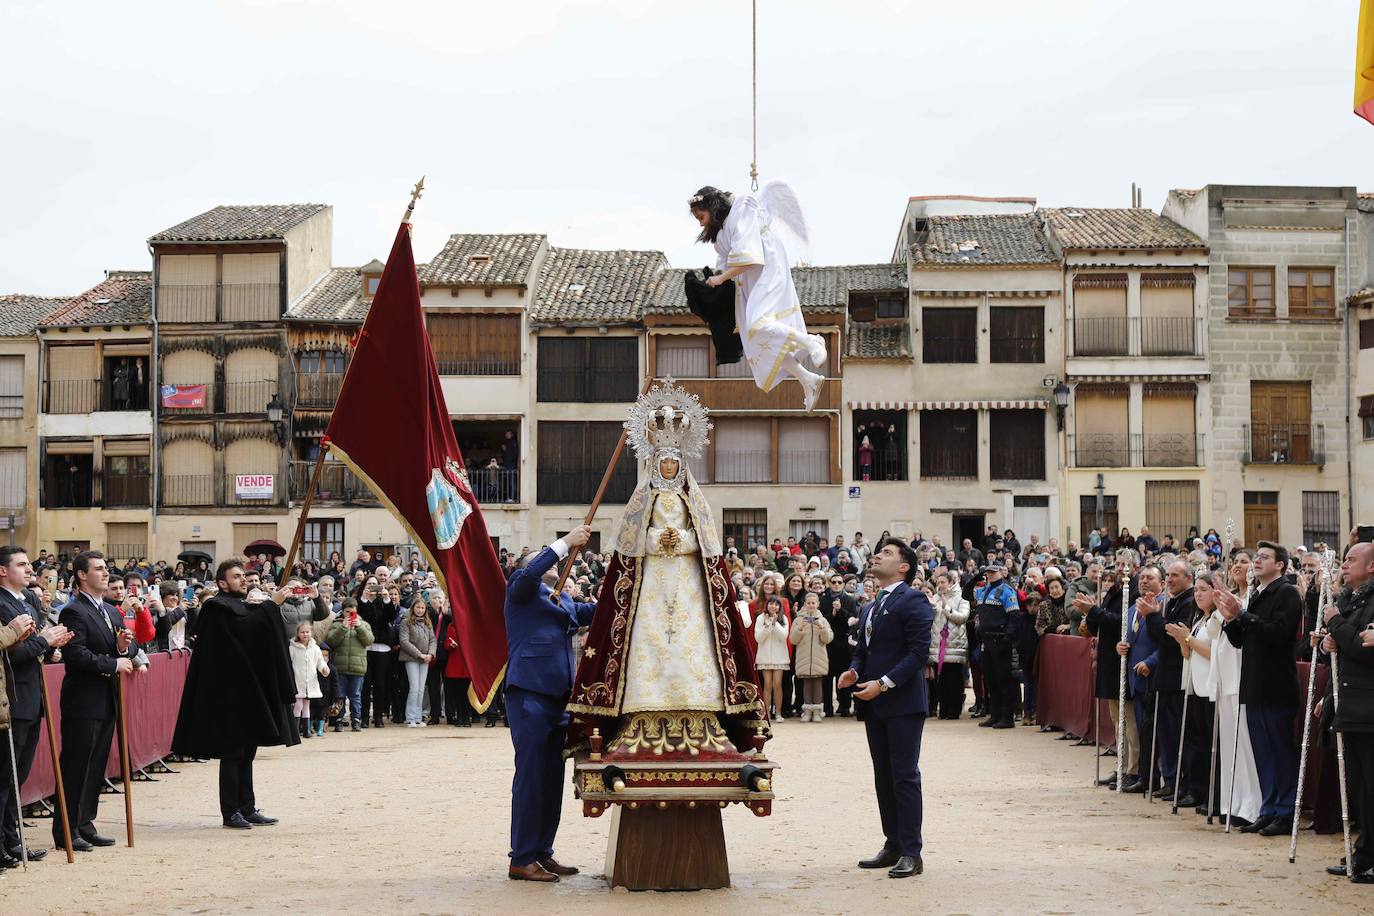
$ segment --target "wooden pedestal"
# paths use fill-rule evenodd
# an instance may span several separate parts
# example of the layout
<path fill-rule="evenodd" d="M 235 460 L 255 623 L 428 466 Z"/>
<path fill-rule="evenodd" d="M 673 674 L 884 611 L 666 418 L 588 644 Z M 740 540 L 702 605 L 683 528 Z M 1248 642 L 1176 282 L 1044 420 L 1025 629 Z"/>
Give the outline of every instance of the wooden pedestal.
<path fill-rule="evenodd" d="M 613 811 L 605 872 L 612 887 L 623 886 L 630 890 L 696 890 L 729 887 L 730 879 L 720 806 L 711 804 L 692 808 L 683 806 L 630 808 L 618 804 Z"/>

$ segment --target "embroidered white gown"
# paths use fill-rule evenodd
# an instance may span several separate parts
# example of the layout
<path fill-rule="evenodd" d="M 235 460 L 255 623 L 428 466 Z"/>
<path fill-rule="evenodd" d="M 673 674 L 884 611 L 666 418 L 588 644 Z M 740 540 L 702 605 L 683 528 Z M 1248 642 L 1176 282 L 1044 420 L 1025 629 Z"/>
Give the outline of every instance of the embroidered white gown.
<path fill-rule="evenodd" d="M 807 332 L 785 247 L 778 234 L 770 230 L 771 216 L 759 197 L 751 193 L 737 197 L 715 242 L 720 272 L 744 264 L 749 268 L 736 277 L 736 318 L 746 358 L 757 386 L 767 392 L 788 376 L 804 381 L 803 366 L 823 375 L 828 357 L 822 337 Z"/>
<path fill-rule="evenodd" d="M 722 679 L 711 628 L 710 609 L 698 543 L 683 496 L 675 492 L 657 492 L 647 533 L 647 549 L 641 568 L 638 600 L 630 628 L 622 712 L 694 710 L 724 711 Z M 658 543 L 663 530 L 670 527 L 678 530 L 680 543 L 673 555 L 665 554 Z"/>
<path fill-rule="evenodd" d="M 1228 802 L 1234 801 L 1233 816 L 1253 822 L 1259 815 L 1262 798 L 1254 755 L 1242 706 L 1239 701 L 1239 690 L 1242 654 L 1221 631 L 1221 616 L 1215 610 L 1203 627 L 1197 627 L 1198 638 L 1210 643 L 1212 652 L 1205 693 L 1215 700 L 1219 720 L 1218 753 L 1220 764 L 1217 810 L 1224 816 L 1228 811 Z M 1234 797 L 1231 788 L 1234 757 L 1235 786 Z M 1239 717 L 1239 741 L 1236 731 Z"/>

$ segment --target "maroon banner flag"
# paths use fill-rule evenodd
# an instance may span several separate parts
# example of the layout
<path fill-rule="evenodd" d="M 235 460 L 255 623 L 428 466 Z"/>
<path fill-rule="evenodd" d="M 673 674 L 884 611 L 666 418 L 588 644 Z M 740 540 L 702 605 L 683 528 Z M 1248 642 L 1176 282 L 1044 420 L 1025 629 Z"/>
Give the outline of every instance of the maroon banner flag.
<path fill-rule="evenodd" d="M 364 325 L 356 338 L 352 357 L 323 440 L 337 457 L 354 471 L 406 527 L 450 599 L 459 647 L 472 679 L 471 699 L 480 712 L 488 707 L 503 676 L 506 657 L 504 618 L 505 581 L 456 440 L 424 322 L 408 223 L 401 224 Z M 378 419 L 384 417 L 388 428 L 403 432 L 399 437 L 379 432 Z"/>

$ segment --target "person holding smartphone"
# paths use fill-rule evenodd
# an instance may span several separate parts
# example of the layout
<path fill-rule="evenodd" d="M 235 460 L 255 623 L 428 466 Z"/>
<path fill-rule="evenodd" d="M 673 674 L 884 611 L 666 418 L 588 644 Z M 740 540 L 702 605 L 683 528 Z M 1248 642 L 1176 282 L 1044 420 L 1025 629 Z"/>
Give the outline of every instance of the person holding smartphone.
<path fill-rule="evenodd" d="M 369 624 L 359 616 L 357 599 L 345 598 L 341 604 L 341 616 L 330 628 L 326 640 L 332 651 L 337 697 L 345 701 L 345 708 L 348 713 L 351 731 L 359 732 L 362 722 L 362 688 L 368 664 L 368 648 L 373 642 L 373 633 Z M 343 716 L 335 721 L 335 732 L 342 732 Z"/>
<path fill-rule="evenodd" d="M 280 607 L 284 628 L 284 639 L 289 644 L 295 637 L 297 626 L 302 623 L 313 623 L 326 620 L 330 612 L 329 605 L 320 594 L 317 585 L 307 583 L 301 576 L 293 575 L 287 581 L 286 588 L 289 594 Z"/>

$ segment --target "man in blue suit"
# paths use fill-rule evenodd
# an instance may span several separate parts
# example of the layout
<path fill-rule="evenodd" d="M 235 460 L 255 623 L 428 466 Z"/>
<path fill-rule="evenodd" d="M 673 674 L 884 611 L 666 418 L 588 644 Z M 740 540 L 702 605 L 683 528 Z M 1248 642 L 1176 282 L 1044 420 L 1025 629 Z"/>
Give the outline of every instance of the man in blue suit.
<path fill-rule="evenodd" d="M 504 611 L 508 645 L 505 702 L 515 752 L 509 877 L 514 880 L 557 882 L 560 876 L 578 874 L 577 868 L 560 865 L 553 857 L 553 845 L 560 818 L 564 778 L 563 746 L 568 720 L 566 709 L 574 675 L 574 654 L 570 637 L 581 627 L 590 624 L 596 604 L 575 602 L 563 594 L 555 602 L 552 589 L 557 585 L 558 562 L 590 539 L 590 528 L 584 524 L 531 557 L 509 579 Z"/>
<path fill-rule="evenodd" d="M 1118 654 L 1126 656 L 1128 665 L 1128 695 L 1132 700 L 1139 741 L 1139 780 L 1124 786 L 1125 793 L 1147 792 L 1147 787 L 1158 787 L 1155 762 L 1151 758 L 1152 750 L 1154 686 L 1153 675 L 1159 663 L 1159 647 L 1148 621 L 1150 616 L 1161 612 L 1162 573 L 1156 566 L 1143 566 L 1138 576 L 1139 598 L 1129 609 L 1126 641 L 1118 643 Z"/>
<path fill-rule="evenodd" d="M 923 592 L 910 586 L 918 570 L 918 556 L 906 542 L 890 537 L 873 556 L 870 571 L 880 590 L 858 623 L 851 665 L 840 677 L 837 685 L 842 689 L 857 685 L 854 697 L 869 702 L 865 722 L 885 843 L 877 856 L 859 862 L 861 868 L 889 868 L 889 877 L 902 878 L 922 874 L 922 795 L 919 766 L 922 733 L 928 709 L 924 675 L 929 656 L 934 611 Z"/>

